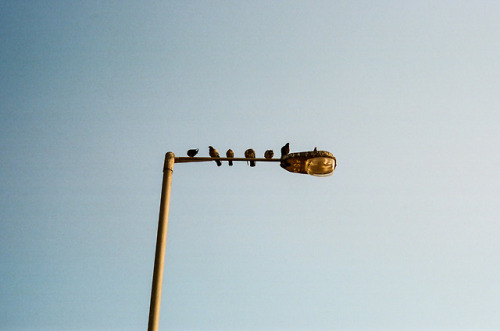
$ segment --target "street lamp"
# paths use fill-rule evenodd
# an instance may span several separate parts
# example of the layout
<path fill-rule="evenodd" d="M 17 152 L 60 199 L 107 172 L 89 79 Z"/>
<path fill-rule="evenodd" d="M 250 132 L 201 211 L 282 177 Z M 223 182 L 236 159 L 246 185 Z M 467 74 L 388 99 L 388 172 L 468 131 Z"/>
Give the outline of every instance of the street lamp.
<path fill-rule="evenodd" d="M 161 195 L 158 227 L 155 256 L 148 326 L 148 331 L 157 331 L 159 326 L 159 319 L 164 266 L 165 251 L 167 234 L 168 218 L 172 177 L 174 163 L 205 162 L 214 161 L 216 158 L 209 157 L 177 157 L 171 152 L 166 152 L 163 173 L 162 191 Z M 289 172 L 305 174 L 309 174 L 315 176 L 323 177 L 332 175 L 336 167 L 336 160 L 332 153 L 325 151 L 315 151 L 292 153 L 283 156 L 279 159 L 257 158 L 217 158 L 220 161 L 237 161 L 274 162 L 280 162 L 280 166 Z"/>

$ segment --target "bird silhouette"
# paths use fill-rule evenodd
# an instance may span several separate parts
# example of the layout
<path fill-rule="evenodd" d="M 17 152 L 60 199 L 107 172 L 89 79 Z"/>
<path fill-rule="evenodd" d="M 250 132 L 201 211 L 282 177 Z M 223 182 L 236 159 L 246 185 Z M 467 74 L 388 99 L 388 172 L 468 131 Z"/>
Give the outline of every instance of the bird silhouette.
<path fill-rule="evenodd" d="M 314 152 L 317 152 L 317 147 L 315 147 L 314 150 Z"/>
<path fill-rule="evenodd" d="M 267 159 L 273 159 L 271 158 L 275 155 L 274 154 L 273 150 L 266 150 L 264 154 L 264 157 Z"/>
<path fill-rule="evenodd" d="M 255 158 L 255 151 L 252 149 L 247 149 L 245 152 L 245 157 L 248 158 Z M 248 162 L 250 162 L 250 167 L 255 167 L 255 161 L 252 160 Z"/>
<path fill-rule="evenodd" d="M 282 159 L 285 155 L 289 154 L 290 150 L 289 143 L 288 143 L 282 147 L 281 150 L 281 157 Z"/>
<path fill-rule="evenodd" d="M 209 155 L 213 158 L 218 158 L 220 157 L 218 151 L 214 148 L 211 146 L 209 146 Z M 215 161 L 217 165 L 217 166 L 221 166 L 222 164 L 220 160 L 216 159 Z"/>
<path fill-rule="evenodd" d="M 234 157 L 234 153 L 232 149 L 228 149 L 226 153 L 226 155 L 228 158 L 232 158 Z M 229 160 L 228 162 L 229 166 L 232 166 L 233 165 L 233 161 Z"/>
<path fill-rule="evenodd" d="M 190 149 L 187 151 L 187 155 L 190 157 L 194 157 L 198 153 L 199 149 Z"/>

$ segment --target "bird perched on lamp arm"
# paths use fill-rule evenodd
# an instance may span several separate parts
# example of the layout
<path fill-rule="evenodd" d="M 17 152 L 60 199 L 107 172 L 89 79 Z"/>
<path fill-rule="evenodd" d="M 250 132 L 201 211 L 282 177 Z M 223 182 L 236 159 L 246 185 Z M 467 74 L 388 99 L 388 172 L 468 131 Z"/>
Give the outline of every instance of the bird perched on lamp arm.
<path fill-rule="evenodd" d="M 273 150 L 266 150 L 264 154 L 264 157 L 267 159 L 272 159 L 274 155 L 274 154 Z"/>
<path fill-rule="evenodd" d="M 245 152 L 245 157 L 248 158 L 255 158 L 255 151 L 252 149 L 247 149 Z M 255 167 L 255 161 L 251 160 L 250 162 L 249 160 L 250 166 L 251 167 Z"/>
<path fill-rule="evenodd" d="M 221 166 L 222 164 L 220 160 L 217 159 L 221 157 L 220 156 L 217 150 L 211 146 L 209 146 L 209 155 L 213 158 L 215 158 L 215 163 L 216 161 L 217 166 Z"/>
<path fill-rule="evenodd" d="M 190 149 L 187 151 L 187 155 L 190 157 L 192 157 L 196 156 L 199 150 L 198 148 L 194 149 Z"/>
<path fill-rule="evenodd" d="M 232 149 L 228 149 L 226 153 L 227 158 L 234 158 L 234 153 Z M 229 160 L 228 162 L 229 166 L 232 166 L 233 165 L 233 161 Z"/>
<path fill-rule="evenodd" d="M 281 149 L 281 157 L 282 159 L 285 155 L 289 154 L 290 150 L 289 143 L 286 143 Z"/>

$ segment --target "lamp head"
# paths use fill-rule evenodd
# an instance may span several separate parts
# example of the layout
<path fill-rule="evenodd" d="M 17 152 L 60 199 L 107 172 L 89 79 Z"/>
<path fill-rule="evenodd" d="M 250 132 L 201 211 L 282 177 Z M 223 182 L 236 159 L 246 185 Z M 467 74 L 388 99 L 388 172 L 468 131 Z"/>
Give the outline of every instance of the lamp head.
<path fill-rule="evenodd" d="M 332 175 L 336 167 L 336 160 L 332 153 L 325 151 L 310 151 L 308 152 L 291 153 L 284 156 L 281 160 L 280 166 L 288 171 L 296 173 L 307 174 L 315 176 L 324 177 Z"/>

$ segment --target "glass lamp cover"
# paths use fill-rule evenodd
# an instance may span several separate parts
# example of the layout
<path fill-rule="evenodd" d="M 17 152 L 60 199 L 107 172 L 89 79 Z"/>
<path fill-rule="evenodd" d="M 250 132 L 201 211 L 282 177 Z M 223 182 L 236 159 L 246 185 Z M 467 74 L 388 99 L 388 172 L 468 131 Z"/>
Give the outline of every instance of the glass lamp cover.
<path fill-rule="evenodd" d="M 332 175 L 335 167 L 335 160 L 331 158 L 323 157 L 317 157 L 306 160 L 306 167 L 307 173 L 314 176 L 318 176 L 323 177 Z"/>

